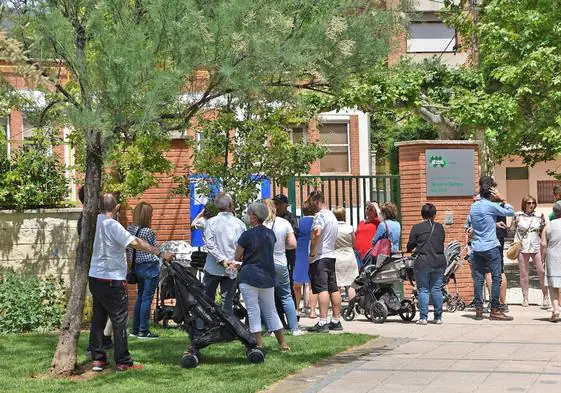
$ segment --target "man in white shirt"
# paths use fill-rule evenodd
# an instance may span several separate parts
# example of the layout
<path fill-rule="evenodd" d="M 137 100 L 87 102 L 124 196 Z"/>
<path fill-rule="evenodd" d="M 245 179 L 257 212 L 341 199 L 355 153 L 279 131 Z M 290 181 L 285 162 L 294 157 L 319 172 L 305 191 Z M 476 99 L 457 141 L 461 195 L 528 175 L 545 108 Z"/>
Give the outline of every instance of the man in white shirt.
<path fill-rule="evenodd" d="M 313 327 L 307 330 L 311 332 L 328 332 L 331 330 L 343 330 L 340 320 L 341 304 L 341 297 L 336 279 L 335 262 L 335 244 L 337 239 L 338 227 L 338 221 L 332 212 L 326 208 L 324 196 L 320 191 L 315 191 L 310 194 L 308 201 L 312 209 L 316 212 L 312 226 L 312 230 L 309 257 L 310 264 L 309 269 L 309 273 L 312 291 L 313 294 L 319 294 L 319 300 L 320 318 L 317 324 Z M 332 320 L 328 323 L 328 312 L 330 300 L 332 305 Z"/>
<path fill-rule="evenodd" d="M 117 371 L 126 371 L 134 366 L 128 350 L 127 330 L 128 316 L 128 296 L 126 286 L 127 265 L 125 251 L 127 246 L 156 255 L 168 261 L 172 259 L 174 255 L 168 252 L 161 252 L 159 248 L 152 246 L 147 242 L 133 236 L 114 218 L 119 208 L 115 197 L 111 194 L 104 194 L 102 198 L 101 214 L 97 216 L 96 230 L 89 273 L 89 286 L 93 299 L 93 314 L 91 323 L 93 371 L 101 371 L 108 366 L 107 355 L 103 347 L 103 332 L 108 316 L 113 325 L 114 347 L 114 356 Z M 135 368 L 142 368 L 137 364 Z"/>
<path fill-rule="evenodd" d="M 219 212 L 217 216 L 208 219 L 204 233 L 204 239 L 207 251 L 207 257 L 204 268 L 204 272 L 203 283 L 206 289 L 206 293 L 211 299 L 215 299 L 217 287 L 220 283 L 222 298 L 222 308 L 225 313 L 231 315 L 233 314 L 233 302 L 237 281 L 236 279 L 231 279 L 225 272 L 225 268 L 233 261 L 238 239 L 246 229 L 246 225 L 232 214 L 233 202 L 231 197 L 225 193 L 219 193 L 215 198 L 214 203 Z"/>

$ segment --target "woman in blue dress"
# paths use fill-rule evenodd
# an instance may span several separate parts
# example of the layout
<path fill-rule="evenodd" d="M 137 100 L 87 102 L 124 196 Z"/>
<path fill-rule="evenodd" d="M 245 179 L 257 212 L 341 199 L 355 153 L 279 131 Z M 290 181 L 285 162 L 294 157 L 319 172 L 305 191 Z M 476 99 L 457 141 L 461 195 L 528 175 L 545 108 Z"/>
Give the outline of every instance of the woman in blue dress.
<path fill-rule="evenodd" d="M 314 216 L 307 202 L 304 202 L 302 209 L 302 216 L 299 220 L 299 235 L 297 239 L 296 258 L 295 268 L 293 273 L 295 301 L 297 312 L 300 308 L 300 305 L 302 298 L 303 287 L 310 282 L 308 272 L 309 264 L 308 257 L 312 226 Z M 308 288 L 308 297 L 310 300 L 310 318 L 316 318 L 315 310 L 317 303 L 317 296 L 312 295 Z"/>

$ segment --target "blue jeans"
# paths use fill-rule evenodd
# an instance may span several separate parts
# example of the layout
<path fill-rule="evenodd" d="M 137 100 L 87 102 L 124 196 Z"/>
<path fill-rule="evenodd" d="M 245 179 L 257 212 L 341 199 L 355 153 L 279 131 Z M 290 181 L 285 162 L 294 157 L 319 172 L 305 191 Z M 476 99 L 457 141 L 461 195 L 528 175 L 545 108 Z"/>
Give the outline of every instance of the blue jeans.
<path fill-rule="evenodd" d="M 138 290 L 136 302 L 134 308 L 133 325 L 132 332 L 135 333 L 143 332 L 144 333 L 149 331 L 149 324 L 151 307 L 154 294 L 158 284 L 159 274 L 160 273 L 159 264 L 151 263 L 145 263 L 141 264 L 136 264 L 135 270 L 138 280 L 137 288 Z"/>
<path fill-rule="evenodd" d="M 429 294 L 434 307 L 434 319 L 438 320 L 442 319 L 442 308 L 443 298 L 441 289 L 443 282 L 443 278 L 444 268 L 427 268 L 423 269 L 415 269 L 414 271 L 418 294 L 418 303 L 420 314 L 420 319 L 428 320 Z"/>
<path fill-rule="evenodd" d="M 483 300 L 482 296 L 484 283 L 485 267 L 486 267 L 490 270 L 492 278 L 491 293 L 491 308 L 495 309 L 499 307 L 500 288 L 502 280 L 501 256 L 499 246 L 486 251 L 473 251 L 473 262 L 475 279 L 474 284 L 474 300 L 476 308 L 483 308 Z"/>
<path fill-rule="evenodd" d="M 288 266 L 284 265 L 275 264 L 275 268 L 277 280 L 277 284 L 275 287 L 275 291 L 277 295 L 281 300 L 283 309 L 286 316 L 289 329 L 293 331 L 298 329 L 298 324 L 295 305 L 291 292 L 290 276 Z"/>
<path fill-rule="evenodd" d="M 216 293 L 219 283 L 222 297 L 222 309 L 226 315 L 233 315 L 233 302 L 237 284 L 237 280 L 233 280 L 226 276 L 219 276 L 213 275 L 205 271 L 203 278 L 203 284 L 205 287 L 206 294 L 214 301 L 216 296 Z"/>

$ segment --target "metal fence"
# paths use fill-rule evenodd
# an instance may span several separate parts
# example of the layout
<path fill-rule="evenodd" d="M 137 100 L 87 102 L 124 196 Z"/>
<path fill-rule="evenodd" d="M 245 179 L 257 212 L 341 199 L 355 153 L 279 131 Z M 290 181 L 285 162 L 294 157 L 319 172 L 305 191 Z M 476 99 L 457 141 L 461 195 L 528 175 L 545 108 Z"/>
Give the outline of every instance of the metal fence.
<path fill-rule="evenodd" d="M 342 175 L 324 176 L 305 175 L 293 177 L 289 182 L 287 187 L 282 187 L 273 182 L 271 186 L 272 195 L 283 193 L 287 194 L 293 212 L 301 216 L 301 206 L 311 192 L 315 190 L 321 190 L 324 195 L 329 209 L 339 206 L 346 208 L 347 212 L 347 221 L 352 225 L 356 226 L 360 220 L 364 218 L 364 208 L 367 201 L 375 201 L 379 203 L 392 202 L 396 204 L 399 212 L 400 201 L 399 175 L 346 176 Z"/>

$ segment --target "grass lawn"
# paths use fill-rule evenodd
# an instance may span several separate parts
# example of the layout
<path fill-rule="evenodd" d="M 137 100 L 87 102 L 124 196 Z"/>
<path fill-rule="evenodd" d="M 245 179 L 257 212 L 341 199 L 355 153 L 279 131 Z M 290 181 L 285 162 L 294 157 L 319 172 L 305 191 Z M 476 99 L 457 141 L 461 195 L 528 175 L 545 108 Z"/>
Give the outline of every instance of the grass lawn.
<path fill-rule="evenodd" d="M 13 392 L 80 392 L 135 393 L 144 392 L 157 393 L 190 392 L 219 393 L 255 392 L 299 370 L 344 350 L 371 340 L 372 336 L 352 334 L 309 334 L 296 337 L 288 336 L 287 341 L 292 350 L 288 353 L 279 353 L 275 339 L 266 337 L 265 348 L 267 355 L 265 363 L 257 365 L 248 364 L 245 357 L 245 348 L 238 342 L 210 346 L 202 351 L 203 362 L 197 369 L 182 369 L 178 363 L 187 344 L 187 337 L 184 332 L 176 330 L 155 330 L 162 337 L 158 340 L 141 341 L 133 338 L 128 341 L 134 361 L 145 365 L 145 369 L 119 373 L 106 371 L 87 380 L 47 379 L 33 377 L 48 369 L 58 337 L 52 334 L 0 335 L 0 393 Z M 81 334 L 79 346 L 79 361 L 84 363 L 87 334 Z"/>

